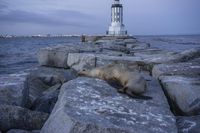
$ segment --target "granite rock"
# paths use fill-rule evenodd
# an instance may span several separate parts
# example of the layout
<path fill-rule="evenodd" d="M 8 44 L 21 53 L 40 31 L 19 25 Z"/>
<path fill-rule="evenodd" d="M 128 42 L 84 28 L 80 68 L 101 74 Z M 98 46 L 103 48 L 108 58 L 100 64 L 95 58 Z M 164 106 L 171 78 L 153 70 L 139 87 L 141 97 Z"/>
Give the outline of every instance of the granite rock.
<path fill-rule="evenodd" d="M 156 65 L 153 67 L 152 74 L 153 77 L 159 78 L 159 76 L 164 75 L 200 75 L 200 62 L 186 62 L 182 63 L 168 64 L 162 64 Z"/>
<path fill-rule="evenodd" d="M 153 52 L 151 49 L 147 49 L 142 51 L 136 51 L 134 52 L 134 56 L 139 57 L 143 59 L 143 62 L 154 64 L 171 63 L 185 62 L 193 59 L 196 58 L 200 57 L 200 48 L 195 48 L 197 49 L 192 49 L 186 50 L 182 52 L 178 53 L 176 52 L 172 52 L 160 50 L 155 50 L 157 51 L 153 50 Z"/>
<path fill-rule="evenodd" d="M 69 53 L 73 53 L 90 52 L 94 52 L 99 50 L 99 48 L 92 44 L 87 43 L 84 43 L 80 44 L 72 44 L 58 45 L 53 47 L 49 47 L 41 49 L 40 50 L 38 53 L 38 60 L 40 65 L 43 66 L 57 67 L 64 68 L 68 68 L 67 62 L 68 56 Z"/>
<path fill-rule="evenodd" d="M 149 88 L 146 95 L 154 98 L 152 100 L 148 100 L 134 99 L 127 96 L 128 95 L 118 93 L 116 89 L 112 87 L 103 80 L 82 77 L 68 82 L 63 85 L 57 102 L 49 118 L 46 122 L 41 131 L 41 133 L 75 133 L 73 132 L 80 133 L 131 133 L 135 132 L 140 133 L 148 132 L 149 133 L 177 133 L 176 122 L 175 118 L 169 110 L 169 106 L 167 102 L 159 84 L 156 80 L 152 78 L 148 83 Z"/>
<path fill-rule="evenodd" d="M 44 123 L 47 119 L 48 118 L 48 114 L 44 113 L 37 112 L 28 110 L 28 109 L 23 108 L 16 106 L 4 105 L 0 105 L 0 130 L 2 131 L 6 131 L 12 129 L 16 129 L 33 130 L 37 130 L 41 129 Z"/>
<path fill-rule="evenodd" d="M 178 132 L 181 133 L 199 133 L 200 129 L 200 116 L 196 116 L 186 117 L 181 116 L 177 117 L 177 122 Z"/>
<path fill-rule="evenodd" d="M 137 50 L 146 49 L 150 47 L 150 44 L 146 43 L 136 42 L 138 43 L 134 43 L 126 44 L 126 46 L 127 48 L 133 50 Z"/>
<path fill-rule="evenodd" d="M 26 105 L 28 101 L 29 91 L 28 89 L 27 74 L 12 74 L 8 75 L 1 75 L 0 78 L 0 104 L 6 104 L 11 105 L 22 106 L 22 107 L 26 106 Z"/>
<path fill-rule="evenodd" d="M 138 57 L 126 56 L 111 56 L 100 54 L 96 54 L 78 53 L 71 53 L 73 54 L 69 54 L 68 65 L 74 69 L 78 71 L 85 69 L 91 69 L 97 67 L 106 65 L 110 64 L 114 62 L 126 64 L 131 68 L 129 69 L 135 69 L 138 65 L 137 61 L 139 61 L 142 59 Z"/>
<path fill-rule="evenodd" d="M 127 44 L 132 44 L 137 42 L 137 40 L 133 38 L 129 38 L 122 40 Z"/>
<path fill-rule="evenodd" d="M 38 67 L 37 69 L 31 72 L 30 77 L 34 79 L 39 79 L 47 85 L 50 86 L 52 86 L 59 83 L 64 83 L 77 77 L 77 72 L 75 70 L 71 69 L 56 68 L 46 67 Z"/>
<path fill-rule="evenodd" d="M 82 70 L 83 69 L 87 69 L 94 68 L 96 64 L 96 58 L 95 54 L 81 53 L 70 53 L 68 57 L 68 59 L 67 63 L 69 67 L 74 69 L 78 71 Z"/>
<path fill-rule="evenodd" d="M 173 112 L 178 115 L 184 115 L 189 116 L 196 115 L 200 115 L 200 78 L 199 76 L 197 77 L 175 76 L 162 76 L 158 79 L 160 79 L 162 85 L 167 97 L 168 97 Z"/>
<path fill-rule="evenodd" d="M 54 106 L 57 101 L 59 92 L 59 89 L 61 85 L 59 84 L 54 86 L 53 85 L 53 89 L 51 86 L 51 91 L 45 92 L 43 92 L 42 96 L 41 96 L 35 100 L 31 108 L 31 110 L 42 112 L 48 113 L 52 113 L 51 112 Z M 52 90 L 55 89 L 54 91 Z"/>
<path fill-rule="evenodd" d="M 30 98 L 32 104 L 37 98 L 41 96 L 43 92 L 47 90 L 53 86 L 58 84 L 62 84 L 77 77 L 77 72 L 75 70 L 71 69 L 65 69 L 59 68 L 61 69 L 56 68 L 44 67 L 39 67 L 39 68 L 31 72 L 29 78 L 29 83 L 28 81 L 30 96 L 29 94 Z"/>

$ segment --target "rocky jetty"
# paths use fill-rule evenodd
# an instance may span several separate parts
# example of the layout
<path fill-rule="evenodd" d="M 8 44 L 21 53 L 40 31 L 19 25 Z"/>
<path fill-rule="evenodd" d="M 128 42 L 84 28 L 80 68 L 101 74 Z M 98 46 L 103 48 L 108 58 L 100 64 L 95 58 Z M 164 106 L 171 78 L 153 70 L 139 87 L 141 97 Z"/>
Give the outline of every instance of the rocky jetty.
<path fill-rule="evenodd" d="M 200 129 L 200 120 L 199 122 L 200 109 L 200 48 L 185 50 L 187 51 L 174 52 L 153 48 L 149 44 L 137 41 L 137 39 L 129 36 L 123 37 L 97 36 L 85 37 L 85 42 L 80 42 L 76 44 L 67 44 L 44 48 L 38 51 L 38 61 L 40 66 L 26 74 L 5 76 L 0 76 L 0 131 L 11 133 L 92 133 L 142 133 L 146 132 L 151 133 L 199 133 Z M 152 99 L 146 99 L 143 97 L 130 97 L 117 91 L 117 87 L 103 80 L 92 78 L 78 76 L 77 72 L 84 69 L 90 69 L 110 64 L 113 63 L 126 65 L 128 70 L 133 71 L 139 71 L 146 80 L 148 90 L 144 95 Z"/>
<path fill-rule="evenodd" d="M 167 101 L 158 82 L 152 78 L 148 85 L 149 91 L 145 94 L 154 98 L 148 101 L 143 100 L 139 100 L 131 98 L 126 95 L 119 94 L 116 89 L 112 87 L 104 81 L 97 79 L 81 77 L 66 83 L 62 86 L 59 97 L 58 101 L 55 106 L 49 118 L 43 127 L 41 131 L 43 133 L 52 133 L 56 132 L 58 133 L 71 132 L 82 133 L 80 132 L 99 133 L 103 132 L 106 133 L 133 133 L 131 132 L 143 133 L 145 127 L 145 131 L 149 133 L 153 133 L 157 132 L 164 133 L 170 132 L 171 133 L 177 133 L 176 124 L 176 120 L 170 111 Z"/>

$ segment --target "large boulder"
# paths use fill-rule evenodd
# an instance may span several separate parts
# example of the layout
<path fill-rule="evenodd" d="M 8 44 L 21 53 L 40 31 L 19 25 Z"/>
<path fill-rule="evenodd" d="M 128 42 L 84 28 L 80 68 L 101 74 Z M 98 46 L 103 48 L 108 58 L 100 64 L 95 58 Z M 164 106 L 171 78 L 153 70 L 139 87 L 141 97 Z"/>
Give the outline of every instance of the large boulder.
<path fill-rule="evenodd" d="M 1 75 L 0 78 L 0 104 L 2 104 L 15 105 L 24 107 L 27 104 L 28 100 L 29 93 L 28 86 L 27 78 L 27 74 L 12 74 L 10 75 Z"/>
<path fill-rule="evenodd" d="M 75 70 L 71 69 L 56 68 L 48 67 L 39 67 L 35 70 L 31 71 L 30 76 L 33 79 L 39 79 L 47 85 L 50 86 L 52 86 L 59 83 L 64 83 L 77 77 L 77 72 Z"/>
<path fill-rule="evenodd" d="M 137 61 L 141 61 L 141 58 L 137 57 L 127 56 L 111 56 L 100 54 L 77 53 L 70 53 L 68 57 L 68 65 L 72 68 L 78 71 L 85 69 L 90 69 L 96 67 L 107 65 L 114 62 L 126 64 L 131 68 L 132 66 L 134 69 L 136 65 L 137 67 Z"/>
<path fill-rule="evenodd" d="M 78 71 L 79 71 L 85 68 L 90 69 L 90 68 L 94 68 L 96 64 L 96 56 L 95 54 L 81 53 L 71 53 L 68 55 L 68 59 L 67 63 L 69 67 L 74 69 Z"/>
<path fill-rule="evenodd" d="M 150 47 L 150 44 L 146 43 L 137 42 L 135 43 L 130 43 L 126 44 L 126 47 L 131 50 L 141 50 L 146 49 Z"/>
<path fill-rule="evenodd" d="M 75 70 L 71 69 L 62 69 L 46 67 L 39 67 L 38 69 L 31 71 L 29 78 L 29 85 L 30 99 L 32 103 L 39 97 L 41 97 L 43 92 L 52 87 L 53 86 L 57 85 L 62 84 L 77 77 L 77 72 Z"/>
<path fill-rule="evenodd" d="M 178 118 L 177 116 L 177 122 L 178 132 L 181 133 L 199 133 L 200 129 L 200 116 L 196 116 L 186 117 L 179 116 Z"/>
<path fill-rule="evenodd" d="M 148 100 L 134 99 L 127 96 L 127 95 L 118 93 L 116 89 L 112 87 L 103 80 L 90 78 L 81 77 L 74 80 L 68 82 L 63 85 L 60 92 L 58 100 L 49 118 L 46 122 L 41 131 L 41 133 L 95 133 L 134 133 L 132 132 L 142 133 L 146 132 L 151 133 L 177 133 L 175 117 L 172 114 L 169 109 L 169 106 L 161 89 L 157 80 L 151 78 L 151 81 L 148 82 L 148 87 L 149 89 L 145 95 L 152 97 L 154 99 Z"/>
<path fill-rule="evenodd" d="M 67 64 L 68 54 L 71 53 L 90 52 L 94 52 L 99 50 L 99 48 L 94 45 L 90 44 L 86 44 L 84 43 L 82 44 L 72 44 L 58 45 L 53 47 L 49 47 L 41 49 L 40 50 L 38 53 L 38 60 L 40 65 L 43 66 L 59 67 L 64 68 L 68 68 L 69 66 Z"/>
<path fill-rule="evenodd" d="M 184 62 L 184 63 L 168 64 L 163 64 L 155 65 L 153 68 L 152 73 L 153 77 L 159 78 L 159 76 L 164 75 L 200 75 L 200 62 Z"/>
<path fill-rule="evenodd" d="M 102 49 L 106 49 L 114 51 L 128 52 L 128 48 L 127 50 L 126 46 L 124 42 L 114 41 L 107 41 L 109 42 L 104 43 L 106 42 L 102 43 L 95 43 L 95 45 Z"/>
<path fill-rule="evenodd" d="M 43 93 L 40 97 L 35 100 L 31 108 L 32 110 L 37 111 L 48 113 L 52 113 L 51 112 L 54 106 L 57 101 L 59 93 L 60 92 L 59 89 L 61 85 L 57 84 L 59 85 L 56 85 L 50 88 L 52 90 L 50 91 L 46 92 L 48 91 L 43 92 Z"/>
<path fill-rule="evenodd" d="M 33 130 L 37 130 L 41 129 L 44 123 L 47 119 L 48 118 L 48 114 L 39 112 L 31 111 L 27 109 L 16 106 L 4 105 L 0 105 L 0 130 L 2 131 L 6 131 L 12 129 L 18 129 Z"/>
<path fill-rule="evenodd" d="M 136 62 L 141 61 L 141 58 L 137 57 L 129 56 L 113 56 L 101 55 L 97 55 L 96 58 L 96 65 L 97 67 L 102 66 L 104 66 L 114 62 L 117 63 L 126 64 L 128 67 L 133 68 L 131 67 L 135 68 L 135 66 L 138 66 L 138 63 Z"/>
<path fill-rule="evenodd" d="M 126 44 L 133 44 L 137 42 L 138 41 L 134 38 L 127 38 L 123 40 Z"/>
<path fill-rule="evenodd" d="M 134 51 L 134 56 L 139 57 L 143 59 L 143 62 L 154 64 L 170 63 L 185 62 L 189 60 L 193 60 L 192 59 L 200 57 L 200 48 L 195 48 L 197 49 L 192 49 L 177 53 L 178 52 L 172 52 L 161 50 L 157 50 L 156 48 L 156 51 L 151 49 L 147 49 L 140 51 L 142 50 L 137 51 L 139 50 Z"/>
<path fill-rule="evenodd" d="M 185 115 L 189 116 L 196 115 L 200 115 L 200 78 L 199 76 L 197 77 L 175 76 L 162 76 L 158 79 L 160 79 L 161 83 L 166 94 L 170 102 L 173 112 L 178 115 Z"/>

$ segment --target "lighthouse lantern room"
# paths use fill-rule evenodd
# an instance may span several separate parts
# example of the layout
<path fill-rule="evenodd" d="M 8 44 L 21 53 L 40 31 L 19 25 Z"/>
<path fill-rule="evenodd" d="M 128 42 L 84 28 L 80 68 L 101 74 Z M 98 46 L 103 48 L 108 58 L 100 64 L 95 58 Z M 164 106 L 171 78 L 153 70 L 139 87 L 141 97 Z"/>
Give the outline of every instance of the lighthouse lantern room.
<path fill-rule="evenodd" d="M 115 36 L 122 36 L 127 35 L 127 30 L 126 32 L 125 27 L 123 23 L 123 7 L 121 3 L 120 5 L 120 0 L 114 0 L 114 1 L 111 7 L 111 25 L 109 26 L 109 30 L 107 32 L 108 35 Z"/>

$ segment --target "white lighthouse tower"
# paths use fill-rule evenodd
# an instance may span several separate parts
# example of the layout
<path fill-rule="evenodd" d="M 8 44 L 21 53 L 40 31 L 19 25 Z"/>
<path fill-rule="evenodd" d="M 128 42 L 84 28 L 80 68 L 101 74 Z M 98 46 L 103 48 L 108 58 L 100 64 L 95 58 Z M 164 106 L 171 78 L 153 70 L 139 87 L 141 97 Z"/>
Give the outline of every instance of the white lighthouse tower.
<path fill-rule="evenodd" d="M 109 26 L 109 30 L 107 32 L 108 35 L 115 36 L 122 36 L 127 35 L 127 30 L 126 32 L 125 27 L 123 23 L 123 7 L 121 3 L 120 5 L 120 0 L 114 0 L 114 1 L 111 7 L 111 25 Z"/>

